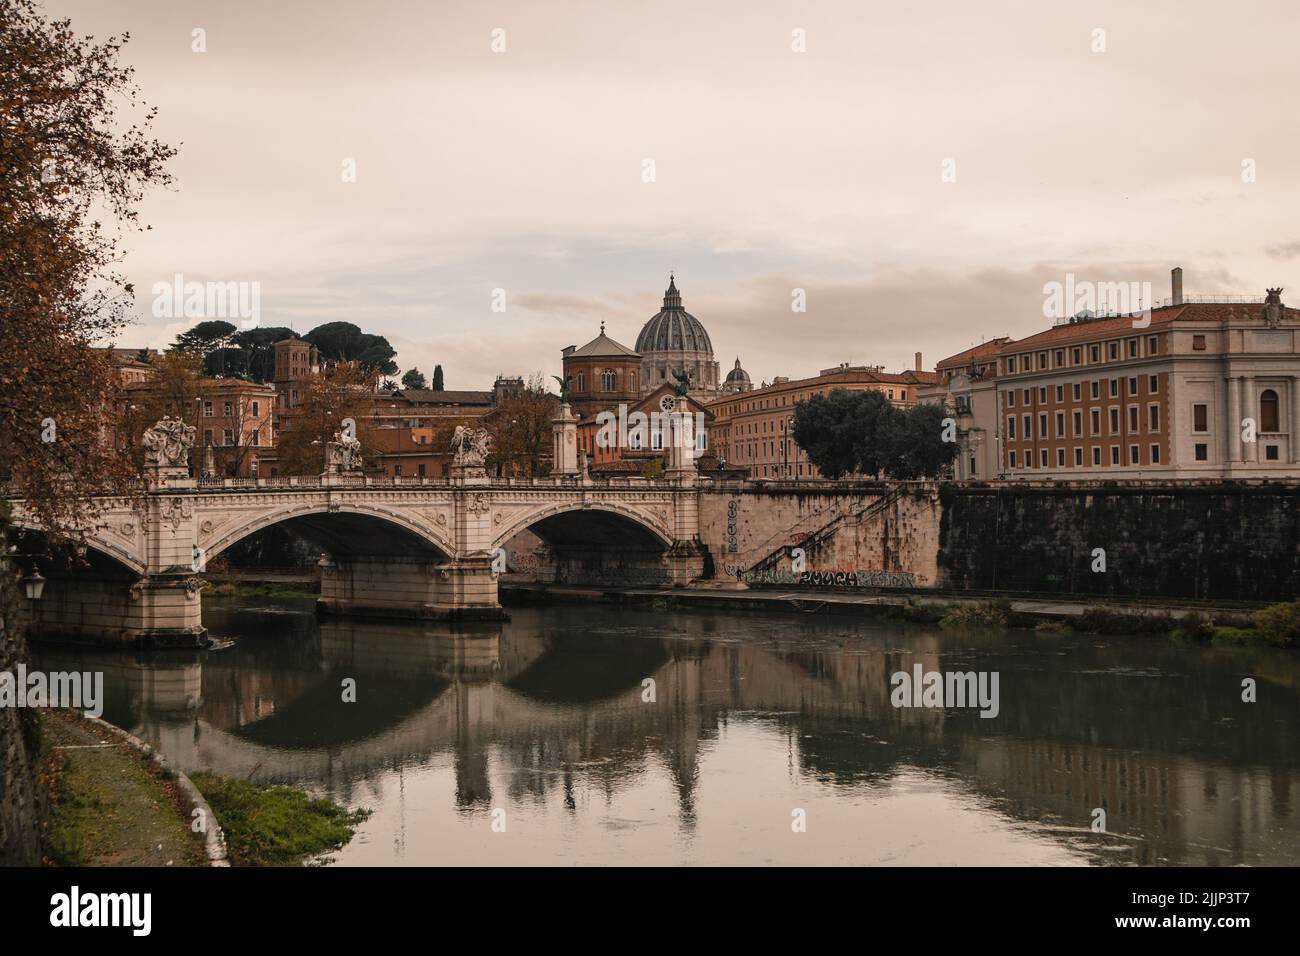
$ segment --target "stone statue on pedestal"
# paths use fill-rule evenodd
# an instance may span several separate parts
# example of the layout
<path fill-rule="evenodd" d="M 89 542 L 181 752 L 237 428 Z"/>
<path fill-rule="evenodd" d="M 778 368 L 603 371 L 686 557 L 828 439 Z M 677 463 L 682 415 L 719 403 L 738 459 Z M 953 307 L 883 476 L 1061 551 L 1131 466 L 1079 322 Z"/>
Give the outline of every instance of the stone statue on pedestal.
<path fill-rule="evenodd" d="M 342 432 L 335 432 L 333 441 L 327 442 L 326 474 L 361 474 L 363 465 L 360 442 L 353 434 Z"/>
<path fill-rule="evenodd" d="M 143 433 L 142 444 L 145 449 L 145 466 L 157 469 L 188 469 L 189 453 L 193 443 L 196 430 L 194 426 L 186 425 L 183 420 L 165 416 L 165 417 Z"/>
<path fill-rule="evenodd" d="M 492 438 L 486 429 L 461 425 L 456 427 L 451 444 L 454 466 L 484 467 Z"/>

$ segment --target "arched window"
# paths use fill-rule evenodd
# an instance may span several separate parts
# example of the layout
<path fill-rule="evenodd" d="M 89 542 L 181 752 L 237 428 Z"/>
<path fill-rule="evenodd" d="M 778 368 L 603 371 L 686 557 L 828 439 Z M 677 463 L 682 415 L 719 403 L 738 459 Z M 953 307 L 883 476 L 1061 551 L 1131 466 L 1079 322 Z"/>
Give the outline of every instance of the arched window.
<path fill-rule="evenodd" d="M 578 372 L 576 378 L 575 391 L 580 393 L 585 391 L 585 372 Z"/>
<path fill-rule="evenodd" d="M 601 373 L 601 381 L 602 391 L 607 392 L 612 392 L 616 390 L 616 373 L 611 369 L 604 369 Z"/>
<path fill-rule="evenodd" d="M 1279 400 L 1278 394 L 1273 389 L 1265 389 L 1260 396 L 1260 430 L 1267 433 L 1280 431 Z"/>

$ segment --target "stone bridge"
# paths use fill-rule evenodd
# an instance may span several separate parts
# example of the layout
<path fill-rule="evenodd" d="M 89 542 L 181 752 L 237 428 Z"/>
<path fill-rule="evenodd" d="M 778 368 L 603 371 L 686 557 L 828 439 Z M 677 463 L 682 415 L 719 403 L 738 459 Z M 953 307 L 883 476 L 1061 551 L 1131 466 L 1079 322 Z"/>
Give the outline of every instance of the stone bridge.
<path fill-rule="evenodd" d="M 503 617 L 497 593 L 508 541 L 527 529 L 558 555 L 614 561 L 636 568 L 641 580 L 670 585 L 684 584 L 701 575 L 705 562 L 699 540 L 699 495 L 693 469 L 664 480 L 628 478 L 596 482 L 582 475 L 494 481 L 479 472 L 443 480 L 326 475 L 306 478 L 196 480 L 180 475 L 152 478 L 137 498 L 99 500 L 94 525 L 86 528 L 84 561 L 68 569 L 46 560 L 40 566 L 48 580 L 42 600 L 28 603 L 35 631 L 181 647 L 201 641 L 201 574 L 208 563 L 245 537 L 281 524 L 321 548 L 321 607 L 324 611 L 389 617 L 487 619 Z M 40 532 L 20 501 L 12 502 L 16 527 Z"/>

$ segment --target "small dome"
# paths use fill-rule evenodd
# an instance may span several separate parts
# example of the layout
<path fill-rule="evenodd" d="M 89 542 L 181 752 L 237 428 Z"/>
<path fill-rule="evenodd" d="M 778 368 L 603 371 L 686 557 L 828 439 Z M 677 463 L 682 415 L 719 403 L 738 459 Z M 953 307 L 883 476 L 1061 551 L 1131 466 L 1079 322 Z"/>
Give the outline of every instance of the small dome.
<path fill-rule="evenodd" d="M 736 383 L 740 382 L 747 383 L 751 383 L 751 379 L 749 375 L 741 366 L 739 358 L 737 357 L 734 368 L 727 374 L 725 381 L 729 383 Z"/>
<path fill-rule="evenodd" d="M 645 324 L 638 337 L 635 350 L 640 353 L 676 351 L 712 353 L 711 341 L 701 322 L 683 308 L 680 294 L 675 285 L 675 277 L 670 276 L 670 284 L 665 294 L 663 308 Z"/>

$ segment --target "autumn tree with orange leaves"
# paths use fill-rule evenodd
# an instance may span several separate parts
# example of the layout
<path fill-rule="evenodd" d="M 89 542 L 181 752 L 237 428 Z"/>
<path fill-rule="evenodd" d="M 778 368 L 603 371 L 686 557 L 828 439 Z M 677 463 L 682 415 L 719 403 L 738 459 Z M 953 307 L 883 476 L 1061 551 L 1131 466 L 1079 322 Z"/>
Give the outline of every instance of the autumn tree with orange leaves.
<path fill-rule="evenodd" d="M 149 135 L 155 112 L 139 101 L 132 68 L 118 62 L 128 35 L 101 40 L 75 35 L 68 20 L 48 20 L 33 0 L 0 0 L 0 481 L 6 482 L 8 495 L 22 497 L 44 527 L 56 536 L 73 536 L 94 516 L 89 494 L 124 491 L 132 466 L 120 443 L 111 440 L 122 405 L 108 353 L 87 348 L 110 343 L 126 323 L 134 289 L 117 270 L 119 242 L 127 232 L 144 229 L 135 210 L 147 188 L 171 183 L 165 167 L 176 151 Z"/>

